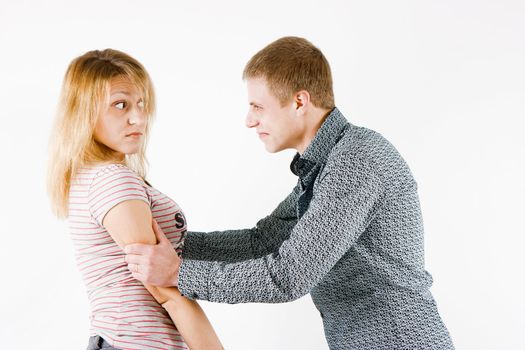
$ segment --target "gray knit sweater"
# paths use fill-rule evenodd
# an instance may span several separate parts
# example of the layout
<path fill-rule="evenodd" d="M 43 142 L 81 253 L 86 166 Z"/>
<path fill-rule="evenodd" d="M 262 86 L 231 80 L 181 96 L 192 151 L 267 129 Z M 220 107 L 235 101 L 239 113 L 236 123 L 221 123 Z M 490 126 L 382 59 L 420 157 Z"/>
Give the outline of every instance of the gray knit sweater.
<path fill-rule="evenodd" d="M 291 301 L 310 293 L 323 320 L 327 341 L 331 349 L 454 349 L 449 334 L 438 313 L 435 302 L 429 290 L 433 278 L 424 270 L 423 227 L 416 184 L 407 165 L 393 146 L 377 132 L 349 124 L 338 109 L 333 109 L 302 156 L 296 155 L 290 168 L 300 179 L 291 194 L 268 216 L 251 229 L 208 233 L 190 232 L 187 236 L 179 278 L 179 291 L 192 298 L 225 303 L 243 303 L 250 302 L 275 303 Z"/>

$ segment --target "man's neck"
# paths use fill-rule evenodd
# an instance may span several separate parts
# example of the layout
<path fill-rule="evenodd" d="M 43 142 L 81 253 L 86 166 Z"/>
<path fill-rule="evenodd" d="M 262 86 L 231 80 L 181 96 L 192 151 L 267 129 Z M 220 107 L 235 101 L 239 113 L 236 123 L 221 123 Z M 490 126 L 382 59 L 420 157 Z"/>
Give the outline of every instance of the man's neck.
<path fill-rule="evenodd" d="M 315 137 L 318 131 L 328 116 L 330 114 L 331 110 L 322 109 L 318 108 L 314 108 L 311 114 L 306 117 L 306 122 L 305 131 L 296 149 L 299 154 L 302 155 L 311 143 Z"/>

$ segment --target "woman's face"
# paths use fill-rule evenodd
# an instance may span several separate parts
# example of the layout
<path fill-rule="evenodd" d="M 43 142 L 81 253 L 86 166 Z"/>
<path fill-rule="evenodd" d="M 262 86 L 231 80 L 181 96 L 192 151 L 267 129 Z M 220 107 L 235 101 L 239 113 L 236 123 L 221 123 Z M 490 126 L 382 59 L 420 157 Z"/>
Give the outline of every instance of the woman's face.
<path fill-rule="evenodd" d="M 109 98 L 97 121 L 94 134 L 95 140 L 103 144 L 116 152 L 118 157 L 123 157 L 126 155 L 137 153 L 140 149 L 144 141 L 144 135 L 146 127 L 147 117 L 144 111 L 144 107 L 143 96 L 139 89 L 127 79 L 122 77 L 118 77 L 110 80 Z"/>

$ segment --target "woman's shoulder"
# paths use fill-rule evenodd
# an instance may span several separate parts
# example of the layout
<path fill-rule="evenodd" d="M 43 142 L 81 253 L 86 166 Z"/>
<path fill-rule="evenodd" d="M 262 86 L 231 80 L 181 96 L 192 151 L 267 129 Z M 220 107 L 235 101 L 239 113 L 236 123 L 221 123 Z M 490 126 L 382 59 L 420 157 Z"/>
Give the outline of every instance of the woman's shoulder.
<path fill-rule="evenodd" d="M 102 163 L 104 164 L 100 164 L 92 165 L 90 166 L 96 176 L 102 176 L 106 174 L 127 173 L 132 173 L 137 175 L 138 176 L 135 172 L 124 164 L 120 163 Z"/>
<path fill-rule="evenodd" d="M 125 165 L 118 163 L 107 163 L 103 164 L 97 164 L 89 167 L 92 175 L 91 185 L 91 189 L 111 185 L 135 184 L 132 187 L 146 187 L 143 179 L 134 171 Z"/>
<path fill-rule="evenodd" d="M 134 171 L 125 165 L 120 163 L 105 163 L 103 164 L 95 164 L 86 166 L 82 168 L 82 171 L 90 173 L 92 180 L 96 182 L 105 179 L 111 178 L 130 177 L 139 179 L 142 183 L 142 178 Z"/>

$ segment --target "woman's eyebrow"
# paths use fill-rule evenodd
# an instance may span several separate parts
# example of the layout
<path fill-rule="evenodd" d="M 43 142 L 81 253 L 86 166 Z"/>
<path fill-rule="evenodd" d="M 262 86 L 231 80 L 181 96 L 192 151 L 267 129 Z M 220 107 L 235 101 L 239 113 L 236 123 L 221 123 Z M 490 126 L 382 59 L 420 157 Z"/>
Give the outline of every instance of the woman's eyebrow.
<path fill-rule="evenodd" d="M 111 95 L 121 94 L 128 95 L 129 97 L 130 93 L 126 91 L 114 91 L 116 92 L 111 92 Z"/>

